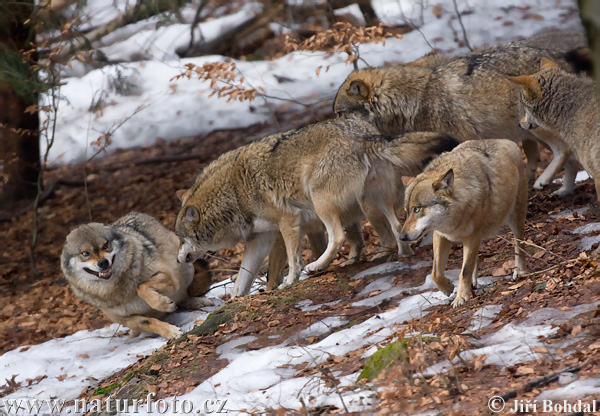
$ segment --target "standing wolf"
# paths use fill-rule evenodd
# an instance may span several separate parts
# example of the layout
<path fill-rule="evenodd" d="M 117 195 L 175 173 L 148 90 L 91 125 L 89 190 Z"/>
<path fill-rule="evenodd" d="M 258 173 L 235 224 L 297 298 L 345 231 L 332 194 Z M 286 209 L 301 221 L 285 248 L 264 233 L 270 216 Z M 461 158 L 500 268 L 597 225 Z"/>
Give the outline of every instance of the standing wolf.
<path fill-rule="evenodd" d="M 440 131 L 448 133 L 461 141 L 504 137 L 516 142 L 523 142 L 523 147 L 528 160 L 527 173 L 530 179 L 534 178 L 539 159 L 539 152 L 535 135 L 518 127 L 521 114 L 518 87 L 507 79 L 506 75 L 532 74 L 538 71 L 540 59 L 544 57 L 553 59 L 568 71 L 579 71 L 579 62 L 573 62 L 572 55 L 518 44 L 492 48 L 470 54 L 433 67 L 407 65 L 388 68 L 372 68 L 355 71 L 349 75 L 338 91 L 334 104 L 334 112 L 343 117 L 358 118 L 373 122 L 383 134 L 397 134 L 409 131 Z M 533 184 L 535 189 L 541 188 L 550 181 L 545 177 Z M 568 193 L 573 187 L 565 182 L 560 194 Z M 570 163 L 567 168 L 575 172 L 576 166 Z"/>
<path fill-rule="evenodd" d="M 453 283 L 443 275 L 452 241 L 464 243 L 463 261 L 456 298 L 452 304 L 454 308 L 468 302 L 471 286 L 476 286 L 478 253 L 481 241 L 494 235 L 503 224 L 509 224 L 515 238 L 515 262 L 514 279 L 526 269 L 521 240 L 523 239 L 527 204 L 527 183 L 523 170 L 520 150 L 515 143 L 502 139 L 480 141 L 469 141 L 458 146 L 451 152 L 443 154 L 432 162 L 406 189 L 405 204 L 408 216 L 403 227 L 401 238 L 407 241 L 415 240 L 434 229 L 433 247 L 434 251 L 433 280 L 444 294 L 448 296 L 453 292 Z"/>
<path fill-rule="evenodd" d="M 522 90 L 521 97 L 524 109 L 523 116 L 520 123 L 522 127 L 537 135 L 540 130 L 546 135 L 548 131 L 559 138 L 561 152 L 554 157 L 563 163 L 574 153 L 585 169 L 594 178 L 597 195 L 600 195 L 600 114 L 594 81 L 563 72 L 554 62 L 547 60 L 542 60 L 541 70 L 533 75 L 523 75 L 509 78 Z"/>
<path fill-rule="evenodd" d="M 183 196 L 182 207 L 176 222 L 176 231 L 182 242 L 179 252 L 179 262 L 192 261 L 203 251 L 219 249 L 233 245 L 242 240 L 246 242 L 242 264 L 234 287 L 233 296 L 246 295 L 259 268 L 271 249 L 279 231 L 285 243 L 289 269 L 284 284 L 289 285 L 298 280 L 302 268 L 299 247 L 301 232 L 309 232 L 312 224 L 322 222 L 327 230 L 328 242 L 326 249 L 318 259 L 304 267 L 309 272 L 322 270 L 329 266 L 344 241 L 344 228 L 346 228 L 351 247 L 350 260 L 358 259 L 362 245 L 361 221 L 362 217 L 361 205 L 370 204 L 381 211 L 395 236 L 398 247 L 403 246 L 399 240 L 399 224 L 394 211 L 397 170 L 401 169 L 404 175 L 414 176 L 435 156 L 456 146 L 456 140 L 444 134 L 421 132 L 392 137 L 381 136 L 375 127 L 366 122 L 353 120 L 333 120 L 315 124 L 298 130 L 272 135 L 222 155 L 208 166 L 197 178 L 194 184 Z"/>
<path fill-rule="evenodd" d="M 194 281 L 194 267 L 190 264 L 179 264 L 177 260 L 178 238 L 173 232 L 168 230 L 154 218 L 146 214 L 131 212 L 109 225 L 93 223 L 78 226 L 67 236 L 61 257 L 61 267 L 66 278 L 75 294 L 87 302 L 100 308 L 109 319 L 130 328 L 130 337 L 134 337 L 145 331 L 152 332 L 169 339 L 179 337 L 182 333 L 178 327 L 157 319 L 168 312 L 173 312 L 177 305 L 185 302 L 203 306 L 213 305 L 210 300 L 202 298 L 188 298 L 188 288 Z"/>

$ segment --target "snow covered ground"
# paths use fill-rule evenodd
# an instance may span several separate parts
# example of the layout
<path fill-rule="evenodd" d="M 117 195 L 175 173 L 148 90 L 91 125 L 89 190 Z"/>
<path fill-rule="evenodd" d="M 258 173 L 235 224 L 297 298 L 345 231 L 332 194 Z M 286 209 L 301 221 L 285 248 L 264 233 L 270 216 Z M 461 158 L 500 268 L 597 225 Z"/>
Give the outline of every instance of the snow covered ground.
<path fill-rule="evenodd" d="M 366 356 L 371 354 L 402 326 L 403 322 L 426 315 L 430 307 L 441 304 L 448 304 L 451 299 L 440 293 L 428 275 L 423 285 L 414 287 L 399 287 L 391 284 L 392 279 L 381 276 L 356 296 L 370 300 L 369 294 L 377 290 L 379 296 L 390 298 L 402 292 L 406 294 L 395 309 L 377 315 L 361 323 L 332 333 L 318 342 L 308 346 L 297 346 L 297 336 L 319 336 L 348 323 L 340 317 L 328 317 L 275 346 L 247 351 L 238 348 L 256 339 L 252 336 L 236 338 L 219 346 L 216 353 L 229 362 L 227 366 L 203 382 L 191 392 L 177 398 L 180 407 L 175 412 L 173 398 L 163 399 L 162 414 L 181 414 L 183 401 L 195 409 L 192 413 L 205 412 L 226 401 L 224 409 L 234 414 L 264 411 L 269 408 L 301 409 L 303 400 L 307 407 L 332 405 L 342 409 L 342 400 L 350 411 L 365 412 L 372 408 L 374 391 L 357 388 L 341 396 L 316 376 L 295 377 L 298 365 L 315 366 L 333 356 L 339 356 L 372 345 Z M 0 400 L 0 410 L 14 415 L 17 403 L 23 408 L 17 414 L 73 414 L 74 407 L 66 407 L 59 411 L 50 412 L 48 402 L 52 405 L 77 398 L 85 387 L 129 365 L 163 345 L 167 341 L 159 337 L 140 337 L 130 340 L 123 334 L 115 335 L 119 328 L 116 324 L 96 331 L 80 331 L 71 336 L 27 348 L 22 347 L 0 356 L 0 380 L 14 378 L 17 382 L 43 375 L 48 376 L 32 387 L 25 387 Z M 488 354 L 486 363 L 507 366 L 536 360 L 543 354 L 556 354 L 568 345 L 564 342 L 547 345 L 537 337 L 547 337 L 559 330 L 558 325 L 573 316 L 596 309 L 598 302 L 578 306 L 567 312 L 545 307 L 532 313 L 519 325 L 507 324 L 481 339 L 477 348 L 461 353 L 462 358 L 468 360 L 479 355 Z M 600 382 L 593 379 L 585 382 L 585 389 L 575 390 L 567 385 L 545 394 L 553 398 L 576 398 L 600 393 Z M 487 326 L 502 309 L 496 305 L 491 305 L 474 312 L 472 327 L 477 330 Z M 191 329 L 196 321 L 205 319 L 208 311 L 201 311 L 174 313 L 169 321 L 183 326 L 184 331 Z M 400 261 L 376 266 L 361 272 L 362 276 L 388 274 L 410 267 Z M 479 278 L 480 291 L 485 291 L 503 276 Z M 353 386 L 359 376 L 355 373 L 339 378 L 341 386 Z M 425 371 L 433 374 L 447 369 L 452 364 L 444 360 Z M 154 410 L 141 403 L 137 412 L 129 411 L 122 414 L 150 414 L 156 412 L 157 401 Z M 449 270 L 446 276 L 457 282 L 459 270 Z M 27 410 L 30 404 L 42 406 L 40 410 Z M 307 307 L 306 302 L 299 302 L 298 308 Z M 578 386 L 582 381 L 572 380 L 573 386 Z M 427 264 L 420 263 L 411 267 L 420 268 Z M 310 305 L 317 309 L 325 305 Z"/>
<path fill-rule="evenodd" d="M 209 82 L 185 79 L 170 81 L 172 77 L 181 73 L 186 63 L 201 65 L 205 62 L 222 61 L 224 57 L 214 56 L 186 59 L 177 58 L 176 50 L 190 41 L 189 23 L 193 20 L 194 3 L 182 9 L 183 22 L 166 24 L 163 18 L 154 17 L 122 28 L 100 39 L 97 44 L 109 60 L 122 62 L 91 71 L 76 61 L 59 93 L 65 98 L 59 104 L 56 141 L 49 153 L 51 163 L 82 162 L 96 152 L 89 144 L 109 132 L 113 143 L 109 150 L 152 144 L 159 138 L 170 140 L 225 128 L 238 128 L 273 119 L 274 108 L 290 99 L 306 104 L 332 99 L 340 84 L 351 71 L 351 66 L 345 63 L 346 56 L 317 53 L 295 52 L 273 61 L 235 61 L 240 76 L 244 77 L 246 86 L 264 89 L 269 98 L 259 97 L 252 102 L 240 102 L 210 97 Z M 409 62 L 430 52 L 432 47 L 450 54 L 469 52 L 465 46 L 459 46 L 464 37 L 451 0 L 427 1 L 405 0 L 375 0 L 372 4 L 383 23 L 394 24 L 406 22 L 419 26 L 419 30 L 407 34 L 401 39 L 390 39 L 384 44 L 368 44 L 360 47 L 360 55 L 368 65 L 377 66 L 389 61 Z M 575 1 L 503 0 L 457 0 L 469 42 L 473 47 L 506 42 L 531 35 L 545 28 L 554 27 L 569 30 L 580 27 Z M 213 39 L 239 22 L 247 20 L 262 7 L 256 3 L 247 3 L 239 12 L 201 23 L 196 30 L 208 40 Z M 104 24 L 125 8 L 127 1 L 90 0 L 82 12 L 84 24 L 91 28 Z M 321 67 L 330 69 L 316 74 L 316 68 Z M 350 7 L 348 12 L 357 13 L 357 7 Z M 280 82 L 283 75 L 292 82 Z"/>

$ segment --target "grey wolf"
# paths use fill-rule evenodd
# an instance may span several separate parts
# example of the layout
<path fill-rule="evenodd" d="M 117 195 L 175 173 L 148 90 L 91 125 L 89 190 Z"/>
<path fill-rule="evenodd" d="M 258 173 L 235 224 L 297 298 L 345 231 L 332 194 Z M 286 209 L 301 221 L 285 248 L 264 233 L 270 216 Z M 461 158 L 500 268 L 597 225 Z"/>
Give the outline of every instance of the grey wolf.
<path fill-rule="evenodd" d="M 521 99 L 524 110 L 520 123 L 521 127 L 537 135 L 545 135 L 549 133 L 559 138 L 557 145 L 560 150 L 555 157 L 558 169 L 573 154 L 595 181 L 596 193 L 600 196 L 600 115 L 596 93 L 595 83 L 591 80 L 573 75 L 561 70 L 557 64 L 549 60 L 543 59 L 540 71 L 531 75 L 523 75 L 509 78 L 521 89 Z"/>
<path fill-rule="evenodd" d="M 284 284 L 289 285 L 298 280 L 301 270 L 299 247 L 301 233 L 313 232 L 312 226 L 325 227 L 328 235 L 328 242 L 325 250 L 317 260 L 304 267 L 307 272 L 315 272 L 327 268 L 345 240 L 344 229 L 346 229 L 350 245 L 350 261 L 356 261 L 363 246 L 361 227 L 364 206 L 376 207 L 387 221 L 399 248 L 403 245 L 399 238 L 400 225 L 394 211 L 398 169 L 406 176 L 414 176 L 432 159 L 442 152 L 452 149 L 458 142 L 445 134 L 422 132 L 390 137 L 382 136 L 371 123 L 354 120 L 332 120 L 311 125 L 302 129 L 272 135 L 222 155 L 202 171 L 191 188 L 183 195 L 182 206 L 176 221 L 176 232 L 181 241 L 178 259 L 182 262 L 191 262 L 204 251 L 217 250 L 245 240 L 243 260 L 234 287 L 233 296 L 239 296 L 247 294 L 257 271 L 280 233 L 285 245 L 288 262 L 288 272 Z"/>
<path fill-rule="evenodd" d="M 398 134 L 409 131 L 439 131 L 448 133 L 461 141 L 503 137 L 522 144 L 527 158 L 527 174 L 529 179 L 534 179 L 539 159 L 539 152 L 536 136 L 518 127 L 521 111 L 518 87 L 505 78 L 511 75 L 533 74 L 538 71 L 540 59 L 546 57 L 554 60 L 567 71 L 577 71 L 580 67 L 564 53 L 521 45 L 507 45 L 482 50 L 445 62 L 437 54 L 431 57 L 433 67 L 413 65 L 404 65 L 387 68 L 372 68 L 359 70 L 350 74 L 339 89 L 334 104 L 334 112 L 342 117 L 363 119 L 374 123 L 383 134 Z M 539 179 L 533 186 L 540 189 L 544 184 Z M 576 166 L 567 165 L 574 171 Z"/>
<path fill-rule="evenodd" d="M 434 230 L 433 248 L 434 258 L 432 277 L 438 287 L 448 297 L 453 291 L 453 283 L 445 277 L 444 272 L 452 242 L 462 242 L 464 247 L 462 269 L 460 273 L 457 294 L 451 306 L 456 307 L 468 302 L 471 286 L 476 286 L 478 253 L 481 241 L 494 235 L 503 224 L 509 224 L 515 238 L 515 262 L 514 279 L 526 270 L 522 243 L 527 204 L 527 183 L 523 168 L 520 150 L 514 142 L 502 139 L 479 141 L 469 141 L 461 144 L 452 151 L 444 154 L 431 162 L 422 173 L 418 175 L 406 190 L 405 205 L 407 216 L 400 238 L 407 241 L 417 240 L 429 231 Z"/>
<path fill-rule="evenodd" d="M 192 264 L 178 264 L 177 259 L 179 240 L 173 232 L 168 230 L 154 218 L 146 214 L 131 212 L 111 224 L 91 223 L 81 225 L 72 230 L 67 237 L 61 255 L 62 270 L 74 293 L 83 300 L 99 308 L 110 320 L 130 328 L 130 338 L 142 332 L 152 332 L 169 339 L 179 337 L 182 333 L 178 327 L 157 319 L 169 312 L 173 312 L 178 304 L 205 306 L 213 304 L 209 299 L 188 297 L 187 288 L 194 283 L 194 269 Z"/>

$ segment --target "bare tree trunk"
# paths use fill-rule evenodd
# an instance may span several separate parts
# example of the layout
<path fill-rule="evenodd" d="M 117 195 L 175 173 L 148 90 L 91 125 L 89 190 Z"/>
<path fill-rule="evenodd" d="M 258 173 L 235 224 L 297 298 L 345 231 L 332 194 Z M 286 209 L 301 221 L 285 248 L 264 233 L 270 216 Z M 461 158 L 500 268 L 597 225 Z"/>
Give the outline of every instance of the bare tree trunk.
<path fill-rule="evenodd" d="M 37 112 L 25 112 L 26 108 L 33 104 L 37 104 L 39 96 L 37 77 L 30 64 L 23 56 L 21 52 L 31 49 L 30 42 L 34 39 L 33 28 L 23 22 L 32 18 L 34 7 L 33 0 L 23 0 L 19 2 L 11 2 L 7 0 L 0 0 L 0 157 L 3 167 L 3 182 L 0 200 L 0 208 L 12 209 L 18 201 L 25 199 L 33 199 L 37 193 L 37 183 L 40 166 L 39 153 L 39 118 Z"/>
<path fill-rule="evenodd" d="M 600 80 L 600 3 L 596 0 L 578 0 L 581 19 L 585 29 L 591 51 L 594 74 L 596 81 Z"/>

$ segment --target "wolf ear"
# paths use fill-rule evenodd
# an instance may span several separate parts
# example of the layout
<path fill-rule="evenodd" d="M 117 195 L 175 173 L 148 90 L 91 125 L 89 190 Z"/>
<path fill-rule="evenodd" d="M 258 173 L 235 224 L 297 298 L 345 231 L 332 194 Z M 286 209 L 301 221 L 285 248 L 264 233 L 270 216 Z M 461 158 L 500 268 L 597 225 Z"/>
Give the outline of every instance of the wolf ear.
<path fill-rule="evenodd" d="M 181 189 L 176 191 L 176 195 L 181 202 L 182 202 L 188 197 L 189 193 L 189 189 Z"/>
<path fill-rule="evenodd" d="M 188 206 L 185 212 L 185 214 L 183 218 L 186 222 L 190 223 L 195 224 L 199 221 L 199 216 L 198 212 L 195 207 L 191 206 Z"/>
<path fill-rule="evenodd" d="M 348 95 L 354 97 L 359 97 L 363 99 L 366 99 L 369 93 L 369 90 L 366 84 L 361 80 L 353 80 L 350 84 L 348 90 Z"/>
<path fill-rule="evenodd" d="M 553 68 L 559 68 L 558 64 L 548 58 L 542 57 L 540 63 L 540 70 L 543 70 Z"/>
<path fill-rule="evenodd" d="M 441 190 L 443 189 L 447 189 L 453 186 L 454 178 L 454 173 L 452 168 L 445 173 L 443 177 L 433 183 L 433 187 L 435 191 Z"/>
<path fill-rule="evenodd" d="M 525 99 L 529 99 L 535 98 L 541 96 L 541 90 L 539 84 L 535 79 L 528 75 L 524 75 L 520 76 L 508 76 L 508 79 L 512 82 L 520 86 L 523 90 Z"/>

